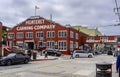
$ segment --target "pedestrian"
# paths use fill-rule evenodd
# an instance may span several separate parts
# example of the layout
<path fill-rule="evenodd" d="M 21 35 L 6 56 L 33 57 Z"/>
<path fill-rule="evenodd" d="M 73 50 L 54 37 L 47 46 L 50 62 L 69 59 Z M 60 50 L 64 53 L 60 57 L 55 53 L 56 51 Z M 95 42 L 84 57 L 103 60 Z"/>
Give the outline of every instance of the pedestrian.
<path fill-rule="evenodd" d="M 119 73 L 119 77 L 120 77 L 120 55 L 117 56 L 116 65 L 116 72 Z"/>
<path fill-rule="evenodd" d="M 32 52 L 29 48 L 28 53 L 28 55 L 31 60 L 31 58 Z"/>
<path fill-rule="evenodd" d="M 42 48 L 40 47 L 38 47 L 38 52 L 40 55 L 41 57 L 42 55 Z"/>
<path fill-rule="evenodd" d="M 48 58 L 48 55 L 46 50 L 45 53 L 45 58 Z"/>
<path fill-rule="evenodd" d="M 74 54 L 74 50 L 73 50 L 71 51 L 70 52 L 70 59 L 74 59 L 73 54 Z"/>
<path fill-rule="evenodd" d="M 28 50 L 26 49 L 24 53 L 26 55 L 28 55 Z"/>

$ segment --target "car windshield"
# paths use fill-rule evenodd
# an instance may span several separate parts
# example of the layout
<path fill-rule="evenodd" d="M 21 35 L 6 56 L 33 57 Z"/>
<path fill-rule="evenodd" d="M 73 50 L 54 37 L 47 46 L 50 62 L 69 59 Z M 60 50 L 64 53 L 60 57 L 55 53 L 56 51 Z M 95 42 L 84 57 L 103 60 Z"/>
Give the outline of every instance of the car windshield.
<path fill-rule="evenodd" d="M 16 55 L 16 53 L 12 53 L 8 55 L 6 56 L 8 57 L 12 57 Z"/>

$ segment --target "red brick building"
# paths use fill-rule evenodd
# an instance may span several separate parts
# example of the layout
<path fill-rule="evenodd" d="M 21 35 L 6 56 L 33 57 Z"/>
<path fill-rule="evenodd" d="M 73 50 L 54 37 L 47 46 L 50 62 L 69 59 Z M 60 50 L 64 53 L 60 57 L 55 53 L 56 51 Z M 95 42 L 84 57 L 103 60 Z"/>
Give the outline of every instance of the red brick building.
<path fill-rule="evenodd" d="M 69 54 L 70 49 L 79 49 L 80 46 L 85 43 L 84 37 L 85 39 L 88 35 L 85 34 L 75 29 L 74 29 L 69 25 L 63 26 L 57 23 L 51 21 L 39 16 L 33 16 L 29 18 L 15 26 L 10 30 L 9 30 L 7 35 L 8 37 L 8 42 L 9 46 L 20 45 L 26 48 L 31 49 L 36 49 L 40 46 L 44 48 L 49 48 L 58 49 L 64 54 Z"/>

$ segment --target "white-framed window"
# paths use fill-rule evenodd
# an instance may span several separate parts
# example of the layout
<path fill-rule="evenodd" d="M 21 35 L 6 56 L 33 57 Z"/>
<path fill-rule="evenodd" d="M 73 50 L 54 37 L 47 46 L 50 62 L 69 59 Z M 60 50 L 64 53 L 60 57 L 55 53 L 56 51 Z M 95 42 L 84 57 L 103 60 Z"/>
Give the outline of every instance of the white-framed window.
<path fill-rule="evenodd" d="M 61 30 L 59 31 L 58 32 L 58 37 L 66 37 L 67 35 L 67 31 L 65 30 Z"/>
<path fill-rule="evenodd" d="M 70 31 L 70 38 L 74 38 L 74 32 L 72 31 Z"/>
<path fill-rule="evenodd" d="M 78 39 L 78 33 L 76 33 L 76 39 Z"/>
<path fill-rule="evenodd" d="M 23 41 L 18 41 L 15 43 L 19 46 L 23 46 Z"/>
<path fill-rule="evenodd" d="M 44 37 L 44 33 L 42 31 L 40 32 L 36 32 L 36 38 Z"/>
<path fill-rule="evenodd" d="M 47 47 L 47 48 L 51 48 L 54 49 L 55 47 L 55 42 L 53 41 L 47 41 L 47 45 L 46 43 Z"/>
<path fill-rule="evenodd" d="M 74 45 L 73 41 L 70 41 L 70 49 L 74 49 Z"/>
<path fill-rule="evenodd" d="M 47 31 L 47 37 L 50 38 L 54 38 L 55 36 L 55 31 Z"/>
<path fill-rule="evenodd" d="M 67 49 L 67 45 L 66 41 L 62 40 L 60 41 L 58 41 L 58 49 L 61 50 L 66 50 Z"/>
<path fill-rule="evenodd" d="M 9 39 L 13 39 L 14 38 L 14 34 L 15 33 L 12 32 L 8 33 L 8 37 Z"/>
<path fill-rule="evenodd" d="M 19 38 L 23 38 L 24 36 L 23 37 L 23 32 L 17 32 L 16 37 Z"/>
<path fill-rule="evenodd" d="M 101 37 L 101 40 L 104 41 L 108 40 L 108 37 Z"/>
<path fill-rule="evenodd" d="M 78 42 L 75 42 L 75 48 L 78 48 Z"/>
<path fill-rule="evenodd" d="M 94 40 L 94 38 L 92 37 L 87 37 L 87 40 L 92 41 L 90 40 Z"/>
<path fill-rule="evenodd" d="M 26 32 L 26 38 L 33 38 L 33 32 Z"/>

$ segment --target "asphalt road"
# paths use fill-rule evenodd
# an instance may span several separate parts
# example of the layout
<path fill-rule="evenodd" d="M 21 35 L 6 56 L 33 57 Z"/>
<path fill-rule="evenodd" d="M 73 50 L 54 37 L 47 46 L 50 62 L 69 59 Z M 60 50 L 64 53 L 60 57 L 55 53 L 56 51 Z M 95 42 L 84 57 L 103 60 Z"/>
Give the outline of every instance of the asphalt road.
<path fill-rule="evenodd" d="M 116 60 L 116 58 L 112 56 L 104 55 L 98 55 L 100 56 L 96 56 L 93 58 L 83 58 L 69 59 L 69 56 L 63 56 L 58 59 L 58 60 L 42 61 L 37 61 L 31 62 L 28 64 L 22 64 L 7 66 L 0 66 L 0 77 L 78 77 L 76 76 L 81 77 L 85 76 L 88 77 L 95 77 L 96 69 L 96 63 L 101 62 L 107 62 L 114 63 Z M 113 64 L 112 67 L 112 74 L 113 76 L 111 77 L 117 77 L 117 74 L 115 72 L 115 64 Z"/>

